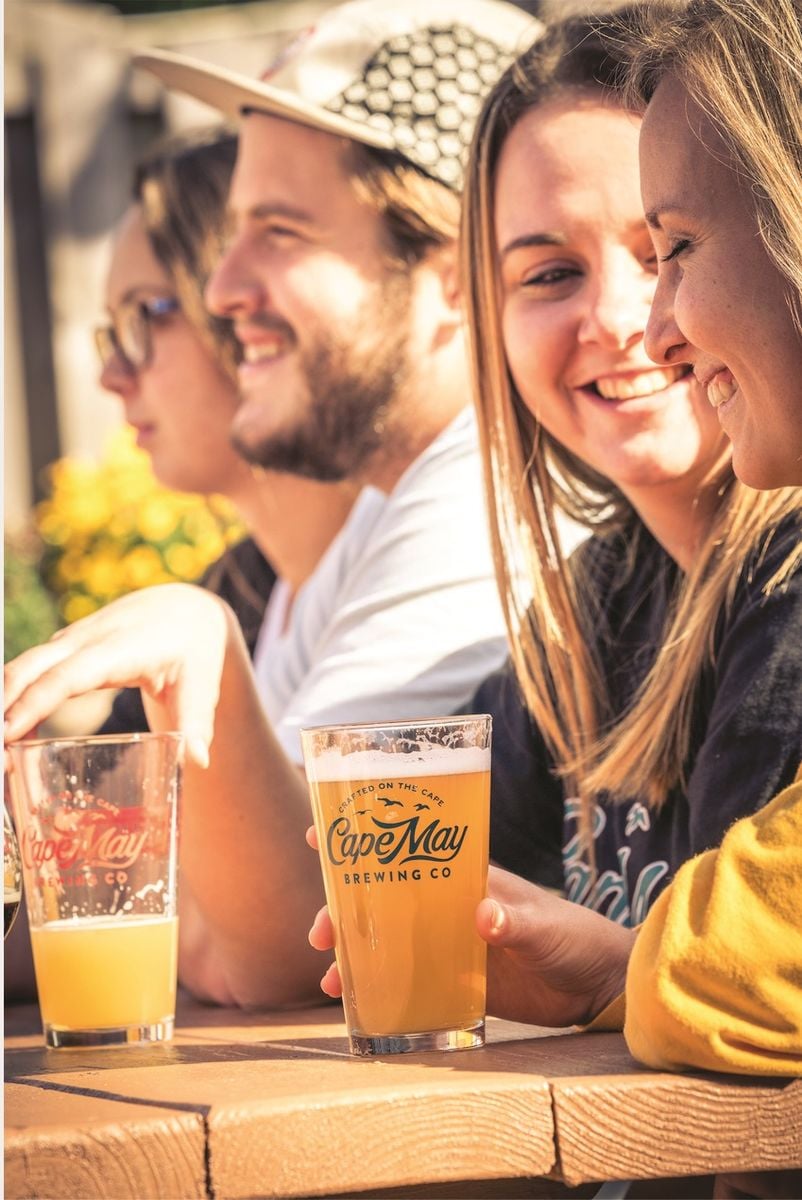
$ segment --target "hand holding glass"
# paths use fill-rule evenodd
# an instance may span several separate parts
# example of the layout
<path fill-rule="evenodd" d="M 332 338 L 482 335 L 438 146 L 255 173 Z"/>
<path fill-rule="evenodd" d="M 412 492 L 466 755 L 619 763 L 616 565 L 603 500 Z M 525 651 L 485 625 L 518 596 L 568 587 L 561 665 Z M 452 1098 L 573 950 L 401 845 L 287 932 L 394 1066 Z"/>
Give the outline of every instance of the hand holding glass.
<path fill-rule="evenodd" d="M 177 962 L 177 815 L 183 742 L 178 734 L 143 734 L 127 736 L 25 741 L 9 746 L 12 764 L 10 787 L 19 837 L 36 978 L 46 1042 L 50 1047 L 111 1045 L 164 1040 L 173 1035 Z"/>
<path fill-rule="evenodd" d="M 468 1048 L 484 1044 L 486 947 L 475 929 L 474 913 L 487 888 L 491 717 L 432 718 L 395 725 L 353 725 L 302 730 L 302 742 L 329 910 L 335 931 L 335 946 L 352 1053 L 358 1054 L 398 1053 L 412 1050 Z"/>

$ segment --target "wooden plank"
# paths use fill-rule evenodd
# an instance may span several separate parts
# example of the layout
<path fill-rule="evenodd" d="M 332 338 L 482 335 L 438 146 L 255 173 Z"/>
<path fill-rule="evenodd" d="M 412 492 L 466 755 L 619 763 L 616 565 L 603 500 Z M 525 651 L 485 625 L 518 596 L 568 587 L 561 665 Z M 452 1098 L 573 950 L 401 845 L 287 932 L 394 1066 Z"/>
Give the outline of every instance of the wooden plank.
<path fill-rule="evenodd" d="M 361 1060 L 349 1056 L 341 1010 L 334 1007 L 271 1015 L 202 1007 L 184 999 L 179 1006 L 179 1031 L 173 1044 L 108 1051 L 47 1052 L 36 1029 L 35 1010 L 10 1010 L 6 1036 L 8 1196 L 52 1196 L 54 1178 L 65 1196 L 195 1197 L 209 1194 L 228 1198 L 318 1196 L 431 1186 L 434 1190 L 469 1179 L 476 1195 L 493 1195 L 499 1179 L 527 1181 L 550 1172 L 570 1186 L 608 1178 L 659 1178 L 732 1169 L 765 1170 L 802 1164 L 802 1083 L 706 1075 L 673 1075 L 651 1071 L 632 1061 L 620 1034 L 554 1036 L 552 1032 L 490 1020 L 487 1046 L 480 1051 Z"/>
<path fill-rule="evenodd" d="M 547 1174 L 554 1165 L 553 1126 L 548 1088 L 544 1081 L 522 1082 L 483 1076 L 480 1087 L 470 1076 L 439 1082 L 427 1078 L 424 1064 L 406 1069 L 414 1077 L 411 1086 L 389 1082 L 383 1072 L 373 1090 L 285 1105 L 259 1100 L 246 1105 L 218 1106 L 210 1119 L 210 1159 L 215 1190 L 233 1200 L 250 1196 L 281 1197 L 317 1196 L 338 1191 L 371 1190 L 382 1186 Z"/>
<path fill-rule="evenodd" d="M 205 1115 L 210 1190 L 219 1197 L 304 1196 L 405 1184 L 547 1174 L 555 1164 L 554 1132 L 548 1083 L 521 1058 L 509 1058 L 506 1037 L 532 1036 L 531 1028 L 490 1022 L 490 1045 L 477 1051 L 366 1060 L 350 1056 L 341 1011 L 332 1007 L 287 1014 L 244 1014 L 184 1004 L 180 1008 L 180 1027 L 174 1043 L 165 1046 L 104 1051 L 45 1052 L 37 1036 L 24 1033 L 18 1020 L 7 1043 L 17 1072 L 76 1093 L 92 1094 L 99 1104 L 112 1094 L 119 1100 L 176 1110 L 193 1107 Z"/>
<path fill-rule="evenodd" d="M 746 1080 L 742 1077 L 710 1076 L 653 1073 L 639 1077 L 591 1077 L 552 1081 L 559 1173 L 567 1184 L 616 1178 L 653 1178 L 737 1171 L 760 1171 L 802 1166 L 802 1081 Z"/>
<path fill-rule="evenodd" d="M 4 1194 L 7 1200 L 50 1200 L 57 1196 L 61 1200 L 173 1200 L 178 1197 L 194 1200 L 207 1198 L 204 1125 L 202 1115 L 148 1107 L 43 1086 L 7 1083 L 5 1087 L 5 1147 Z"/>

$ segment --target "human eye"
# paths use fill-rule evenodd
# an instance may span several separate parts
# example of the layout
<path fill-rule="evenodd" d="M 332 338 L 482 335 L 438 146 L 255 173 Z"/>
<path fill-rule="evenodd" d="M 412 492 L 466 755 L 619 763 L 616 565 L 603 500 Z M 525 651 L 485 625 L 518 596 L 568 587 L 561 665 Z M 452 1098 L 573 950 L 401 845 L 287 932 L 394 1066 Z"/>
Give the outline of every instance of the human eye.
<path fill-rule="evenodd" d="M 299 240 L 301 235 L 298 229 L 282 221 L 271 221 L 266 223 L 263 229 L 264 236 L 269 240 L 277 244 L 284 244 L 293 242 Z"/>
<path fill-rule="evenodd" d="M 667 254 L 659 257 L 659 263 L 666 263 L 676 259 L 686 250 L 691 246 L 691 239 L 686 237 L 680 237 L 672 244 L 671 248 Z"/>
<path fill-rule="evenodd" d="M 570 280 L 578 277 L 582 274 L 578 268 L 569 266 L 551 266 L 532 271 L 524 275 L 522 284 L 525 288 L 546 291 L 559 288 Z"/>
<path fill-rule="evenodd" d="M 147 318 L 157 322 L 171 316 L 177 312 L 179 308 L 178 300 L 174 297 L 162 296 L 154 296 L 141 301 L 141 308 Z"/>

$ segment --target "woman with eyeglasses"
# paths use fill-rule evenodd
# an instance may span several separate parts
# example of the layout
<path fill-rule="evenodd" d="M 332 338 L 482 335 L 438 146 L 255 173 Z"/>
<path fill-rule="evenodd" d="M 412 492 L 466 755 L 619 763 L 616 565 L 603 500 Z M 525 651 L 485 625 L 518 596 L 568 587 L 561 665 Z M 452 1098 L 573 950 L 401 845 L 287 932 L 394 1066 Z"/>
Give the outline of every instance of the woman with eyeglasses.
<path fill-rule="evenodd" d="M 107 322 L 95 330 L 103 387 L 120 397 L 127 422 L 135 430 L 137 444 L 149 454 L 154 473 L 161 483 L 176 490 L 226 496 L 237 507 L 251 535 L 224 555 L 203 578 L 206 586 L 224 597 L 235 610 L 251 653 L 259 637 L 265 654 L 267 637 L 281 634 L 293 595 L 311 572 L 352 507 L 353 486 L 324 484 L 297 476 L 267 472 L 249 465 L 231 446 L 229 430 L 239 402 L 235 376 L 240 349 L 228 322 L 210 315 L 204 303 L 204 288 L 224 244 L 227 191 L 236 156 L 236 138 L 214 129 L 166 139 L 141 162 L 134 175 L 133 202 L 118 227 L 106 284 Z M 120 694 L 101 732 L 125 732 L 147 727 L 138 690 L 127 689 Z"/>
<path fill-rule="evenodd" d="M 132 203 L 117 229 L 106 286 L 108 321 L 95 330 L 103 386 L 121 399 L 126 420 L 136 432 L 137 444 L 149 454 L 154 473 L 163 485 L 177 490 L 224 495 L 236 506 L 251 535 L 225 552 L 200 582 L 225 600 L 237 616 L 248 651 L 269 654 L 274 640 L 282 637 L 295 592 L 306 581 L 348 515 L 356 493 L 352 484 L 324 484 L 293 475 L 268 472 L 248 465 L 230 445 L 229 429 L 237 407 L 236 366 L 240 350 L 227 321 L 212 317 L 204 305 L 204 288 L 224 244 L 228 186 L 236 156 L 236 138 L 217 129 L 166 139 L 145 157 L 135 172 Z M 6 945 L 6 1000 L 27 1000 L 35 991 L 26 920 L 20 920 Z M 125 733 L 145 730 L 148 726 L 139 690 L 128 687 L 119 692 L 99 733 Z"/>

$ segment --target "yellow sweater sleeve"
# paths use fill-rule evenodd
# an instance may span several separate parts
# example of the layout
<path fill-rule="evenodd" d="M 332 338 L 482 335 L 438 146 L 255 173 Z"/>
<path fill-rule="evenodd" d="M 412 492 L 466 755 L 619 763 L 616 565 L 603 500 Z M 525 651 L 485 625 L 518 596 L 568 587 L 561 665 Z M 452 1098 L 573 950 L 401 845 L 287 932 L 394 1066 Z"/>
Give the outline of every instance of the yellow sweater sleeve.
<path fill-rule="evenodd" d="M 625 1036 L 632 1055 L 648 1065 L 664 1069 L 696 1068 L 766 1075 L 802 1075 L 802 767 L 795 783 L 754 816 L 738 821 L 727 833 L 720 848 L 687 861 L 655 905 L 642 926 L 629 963 L 626 988 Z"/>

